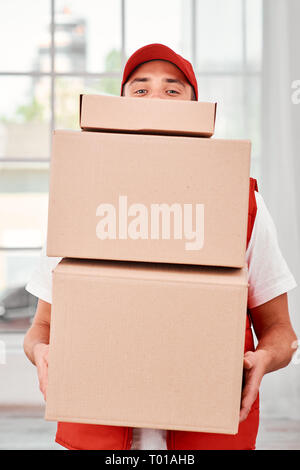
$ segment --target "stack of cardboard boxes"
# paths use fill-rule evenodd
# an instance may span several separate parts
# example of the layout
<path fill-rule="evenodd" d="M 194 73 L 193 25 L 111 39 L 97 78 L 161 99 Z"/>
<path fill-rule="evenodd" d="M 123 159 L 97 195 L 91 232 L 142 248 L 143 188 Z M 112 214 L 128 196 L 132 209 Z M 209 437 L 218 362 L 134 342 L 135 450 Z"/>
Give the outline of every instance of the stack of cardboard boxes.
<path fill-rule="evenodd" d="M 234 434 L 238 431 L 248 286 L 245 259 L 249 185 L 250 141 L 210 139 L 214 131 L 216 108 L 214 103 L 80 95 L 80 131 L 54 131 L 50 183 L 47 255 L 64 257 L 53 273 L 53 302 L 52 306 L 46 420 Z"/>

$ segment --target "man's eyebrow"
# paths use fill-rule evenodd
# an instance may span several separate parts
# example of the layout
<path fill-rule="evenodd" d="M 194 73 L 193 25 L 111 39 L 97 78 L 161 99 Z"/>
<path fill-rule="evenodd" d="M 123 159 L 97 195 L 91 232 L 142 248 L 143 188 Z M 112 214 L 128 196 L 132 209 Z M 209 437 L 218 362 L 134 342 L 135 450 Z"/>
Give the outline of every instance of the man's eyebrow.
<path fill-rule="evenodd" d="M 163 81 L 167 83 L 175 83 L 180 85 L 185 88 L 186 84 L 180 80 L 179 79 L 171 78 L 165 78 Z M 150 81 L 150 78 L 148 77 L 138 77 L 129 82 L 129 86 L 132 86 L 134 83 L 139 82 L 145 82 Z"/>
<path fill-rule="evenodd" d="M 185 83 L 178 79 L 172 78 L 167 78 L 163 80 L 168 83 L 176 83 L 184 87 L 186 86 Z"/>
<path fill-rule="evenodd" d="M 129 83 L 129 86 L 133 85 L 136 82 L 145 82 L 149 81 L 149 78 L 147 77 L 138 77 L 134 79 Z"/>

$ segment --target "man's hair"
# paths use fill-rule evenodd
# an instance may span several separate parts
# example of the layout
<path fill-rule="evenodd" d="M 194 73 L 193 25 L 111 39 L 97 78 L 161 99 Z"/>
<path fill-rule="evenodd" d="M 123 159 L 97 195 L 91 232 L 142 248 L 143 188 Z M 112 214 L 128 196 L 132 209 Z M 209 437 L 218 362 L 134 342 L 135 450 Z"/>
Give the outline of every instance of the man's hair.
<path fill-rule="evenodd" d="M 193 101 L 197 101 L 194 89 L 191 85 L 192 89 L 192 96 L 191 100 Z"/>

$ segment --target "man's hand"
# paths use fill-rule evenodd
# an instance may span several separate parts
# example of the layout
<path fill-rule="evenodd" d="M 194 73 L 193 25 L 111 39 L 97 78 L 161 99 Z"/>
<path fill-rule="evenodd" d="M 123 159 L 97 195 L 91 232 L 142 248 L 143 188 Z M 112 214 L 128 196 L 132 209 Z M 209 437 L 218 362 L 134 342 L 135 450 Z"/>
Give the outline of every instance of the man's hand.
<path fill-rule="evenodd" d="M 43 394 L 45 402 L 46 400 L 46 392 L 48 381 L 48 363 L 49 345 L 42 343 L 37 343 L 34 347 L 33 352 L 34 356 L 34 360 L 37 370 L 40 390 Z"/>
<path fill-rule="evenodd" d="M 240 422 L 244 421 L 247 417 L 253 404 L 257 397 L 259 389 L 260 384 L 263 377 L 266 372 L 266 366 L 268 362 L 268 352 L 263 350 L 256 350 L 255 352 L 249 351 L 245 353 L 244 358 L 244 383 L 242 392 L 242 396 L 240 414 Z"/>
<path fill-rule="evenodd" d="M 259 386 L 264 374 L 269 373 L 287 366 L 291 360 L 293 355 L 297 348 L 297 337 L 292 327 L 289 315 L 287 293 L 284 293 L 263 304 L 251 309 L 250 311 L 255 334 L 258 340 L 258 344 L 255 352 L 249 351 L 244 354 L 244 382 L 240 414 L 240 422 L 244 421 L 247 417 L 252 405 L 257 397 Z"/>
<path fill-rule="evenodd" d="M 46 399 L 46 391 L 48 379 L 48 357 L 49 345 L 50 329 L 51 309 L 51 305 L 39 298 L 36 312 L 31 326 L 26 333 L 24 340 L 24 351 L 29 360 L 37 367 L 38 376 L 40 389 L 44 396 L 45 401 Z"/>

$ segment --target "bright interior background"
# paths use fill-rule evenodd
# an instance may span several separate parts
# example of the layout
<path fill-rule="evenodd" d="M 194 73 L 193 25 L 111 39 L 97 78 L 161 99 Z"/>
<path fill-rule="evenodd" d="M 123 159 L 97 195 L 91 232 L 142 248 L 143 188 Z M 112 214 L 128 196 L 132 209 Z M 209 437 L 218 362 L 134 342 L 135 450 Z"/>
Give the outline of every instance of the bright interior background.
<path fill-rule="evenodd" d="M 218 138 L 250 138 L 253 146 L 251 176 L 267 181 L 271 174 L 265 164 L 266 153 L 262 154 L 264 125 L 280 115 L 280 107 L 271 111 L 265 107 L 262 90 L 266 88 L 263 74 L 267 63 L 274 72 L 268 84 L 270 90 L 278 77 L 282 77 L 282 69 L 276 61 L 277 49 L 272 40 L 263 44 L 264 29 L 270 32 L 273 19 L 279 21 L 273 33 L 278 36 L 278 48 L 286 44 L 282 57 L 286 58 L 291 51 L 282 34 L 288 34 L 289 28 L 283 29 L 284 19 L 281 9 L 296 5 L 295 1 L 269 0 L 155 0 L 148 2 L 137 0 L 26 0 L 1 1 L 0 10 L 0 282 L 0 333 L 14 332 L 11 352 L 20 351 L 20 342 L 30 323 L 29 317 L 34 310 L 34 300 L 24 292 L 24 288 L 38 257 L 46 236 L 49 163 L 51 152 L 51 135 L 54 128 L 78 129 L 78 105 L 80 93 L 98 93 L 119 95 L 121 74 L 127 58 L 138 48 L 148 43 L 160 42 L 170 46 L 192 62 L 197 75 L 200 101 L 218 101 L 216 132 Z M 294 402 L 299 404 L 299 366 L 292 365 L 293 371 L 283 378 L 269 381 L 265 394 L 268 412 L 294 415 L 294 411 L 286 398 L 287 390 L 281 387 L 282 380 L 286 380 Z M 279 234 L 289 256 L 287 260 L 294 268 L 297 259 L 288 249 L 289 228 L 279 226 Z M 32 388 L 24 376 L 23 396 L 28 402 L 41 399 L 38 390 L 33 400 Z M 12 391 L 8 401 L 17 400 L 18 379 L 12 374 L 7 379 Z M 272 390 L 275 384 L 280 391 L 280 400 L 272 404 Z M 268 58 L 270 49 L 275 56 L 274 61 L 262 61 L 264 47 Z M 280 138 L 275 126 L 269 129 L 269 137 Z M 292 179 L 286 179 L 286 185 L 282 190 L 282 198 Z M 292 90 L 287 82 L 287 100 Z M 280 175 L 278 171 L 273 179 L 280 182 Z M 294 229 L 294 243 L 300 242 Z M 278 213 L 276 223 L 280 223 L 282 213 Z M 295 210 L 295 196 L 290 192 Z M 275 99 L 278 89 L 274 88 Z M 285 209 L 286 216 L 292 215 Z"/>

